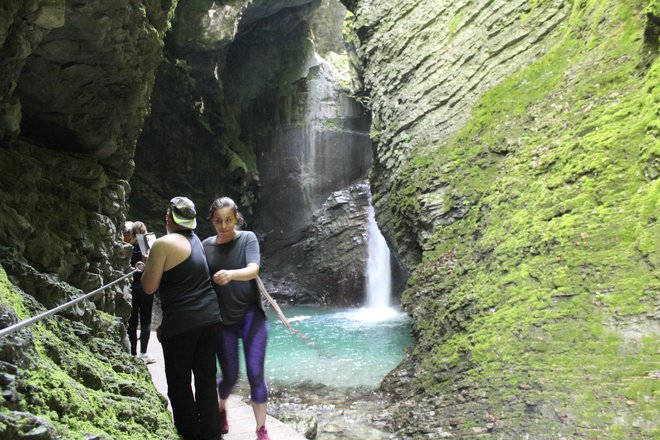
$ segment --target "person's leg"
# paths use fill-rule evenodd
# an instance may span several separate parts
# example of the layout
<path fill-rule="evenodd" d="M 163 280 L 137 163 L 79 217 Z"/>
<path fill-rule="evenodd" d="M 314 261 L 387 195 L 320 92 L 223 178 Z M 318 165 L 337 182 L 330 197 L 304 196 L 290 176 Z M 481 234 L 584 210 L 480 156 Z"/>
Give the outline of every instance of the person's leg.
<path fill-rule="evenodd" d="M 132 295 L 132 309 L 131 314 L 128 321 L 128 325 L 127 332 L 130 345 L 131 354 L 134 356 L 137 355 L 137 329 L 139 313 L 139 305 L 136 299 L 135 295 Z"/>
<path fill-rule="evenodd" d="M 227 434 L 229 427 L 227 417 L 227 400 L 232 390 L 238 379 L 239 369 L 238 337 L 240 326 L 234 324 L 229 326 L 221 325 L 221 329 L 219 333 L 217 354 L 221 370 L 222 377 L 218 378 L 217 384 L 219 399 L 219 411 L 221 422 L 222 433 Z"/>
<path fill-rule="evenodd" d="M 266 421 L 267 417 L 267 403 L 258 403 L 252 402 L 253 411 L 255 416 L 255 420 L 257 425 L 257 430 L 265 426 Z"/>
<path fill-rule="evenodd" d="M 147 353 L 147 349 L 150 337 L 153 305 L 154 298 L 153 295 L 142 294 L 140 300 L 140 353 Z"/>
<path fill-rule="evenodd" d="M 221 431 L 219 410 L 216 387 L 216 353 L 219 335 L 219 325 L 206 326 L 200 337 L 194 355 L 193 366 L 193 370 L 195 385 L 195 400 L 200 422 L 200 439 L 216 440 L 220 438 Z"/>
<path fill-rule="evenodd" d="M 191 384 L 191 378 L 192 362 L 200 331 L 194 330 L 189 332 L 162 340 L 162 344 L 165 366 L 165 371 L 168 388 L 168 395 L 171 404 L 175 426 L 180 435 L 186 440 L 195 439 L 200 435 L 200 426 Z"/>
<path fill-rule="evenodd" d="M 256 422 L 258 429 L 265 425 L 267 410 L 268 389 L 266 383 L 264 366 L 268 332 L 266 321 L 262 311 L 259 309 L 250 309 L 245 316 L 242 331 L 242 336 L 245 355 L 247 374 L 251 389 L 251 399 Z"/>
<path fill-rule="evenodd" d="M 226 401 L 238 379 L 239 369 L 238 338 L 239 327 L 235 325 L 227 326 L 223 325 L 218 340 L 218 345 L 217 354 L 221 369 L 222 378 L 218 380 L 218 391 L 221 402 L 220 401 L 221 409 L 226 409 Z"/>

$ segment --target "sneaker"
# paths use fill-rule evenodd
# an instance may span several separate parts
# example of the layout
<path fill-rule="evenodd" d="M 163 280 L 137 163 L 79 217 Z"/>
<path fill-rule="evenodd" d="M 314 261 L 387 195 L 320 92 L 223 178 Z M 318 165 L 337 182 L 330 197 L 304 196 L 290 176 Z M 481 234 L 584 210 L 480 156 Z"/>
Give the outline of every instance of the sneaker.
<path fill-rule="evenodd" d="M 227 434 L 229 430 L 228 422 L 227 418 L 227 414 L 226 410 L 220 410 L 219 413 L 220 417 L 221 431 L 222 434 Z"/>
<path fill-rule="evenodd" d="M 148 353 L 141 353 L 139 356 L 140 359 L 146 364 L 151 364 L 156 362 L 157 361 L 155 357 L 154 357 Z"/>
<path fill-rule="evenodd" d="M 256 431 L 257 436 L 257 440 L 270 440 L 268 433 L 265 426 L 263 426 Z"/>

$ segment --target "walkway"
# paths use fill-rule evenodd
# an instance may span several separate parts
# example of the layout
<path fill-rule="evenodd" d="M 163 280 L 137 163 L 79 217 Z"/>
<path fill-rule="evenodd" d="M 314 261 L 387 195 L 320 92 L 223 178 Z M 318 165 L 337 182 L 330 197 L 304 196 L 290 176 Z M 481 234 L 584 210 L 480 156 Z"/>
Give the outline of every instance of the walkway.
<path fill-rule="evenodd" d="M 223 436 L 223 440 L 253 440 L 256 438 L 255 431 L 255 422 L 253 412 L 251 407 L 243 402 L 239 397 L 231 395 L 228 402 L 229 433 Z M 157 359 L 156 363 L 147 365 L 153 381 L 158 391 L 165 396 L 167 396 L 167 387 L 164 368 L 162 349 L 154 331 L 152 333 L 149 343 L 149 352 Z M 306 440 L 303 436 L 287 425 L 268 415 L 266 424 L 271 440 Z"/>

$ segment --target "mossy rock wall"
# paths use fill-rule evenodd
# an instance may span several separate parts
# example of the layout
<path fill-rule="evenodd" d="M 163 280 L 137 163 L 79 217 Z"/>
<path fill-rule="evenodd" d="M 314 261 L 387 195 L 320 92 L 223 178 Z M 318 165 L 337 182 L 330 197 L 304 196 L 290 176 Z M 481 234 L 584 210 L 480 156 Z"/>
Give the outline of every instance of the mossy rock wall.
<path fill-rule="evenodd" d="M 119 318 L 98 311 L 85 323 L 56 316 L 13 333 L 0 339 L 0 376 L 2 380 L 3 400 L 0 406 L 0 436 L 4 439 L 88 439 L 177 439 L 165 399 L 156 392 L 144 363 L 131 355 L 113 340 L 120 339 L 125 330 Z M 0 319 L 2 327 L 46 311 L 40 304 L 10 283 L 4 270 L 0 266 Z"/>
<path fill-rule="evenodd" d="M 0 201 L 0 328 L 28 318 L 119 278 L 128 268 L 130 247 L 122 244 L 120 232 L 127 208 L 128 180 L 132 173 L 136 138 L 148 111 L 153 78 L 162 54 L 162 45 L 172 1 L 138 0 L 67 2 L 59 0 L 9 1 L 0 5 Z M 128 279 L 42 322 L 0 339 L 0 439 L 98 438 L 113 439 L 176 438 L 167 407 L 150 380 L 145 366 L 126 353 L 124 324 L 131 310 Z"/>
<path fill-rule="evenodd" d="M 372 183 L 380 226 L 413 272 L 402 302 L 413 318 L 416 344 L 406 361 L 382 385 L 400 397 L 393 416 L 400 438 L 438 438 L 442 436 L 510 438 L 657 438 L 660 434 L 659 372 L 660 229 L 658 225 L 660 185 L 658 22 L 658 1 L 578 1 L 507 2 L 435 1 L 409 2 L 355 2 L 352 36 L 361 69 L 354 80 L 374 114 L 373 137 L 378 142 Z"/>

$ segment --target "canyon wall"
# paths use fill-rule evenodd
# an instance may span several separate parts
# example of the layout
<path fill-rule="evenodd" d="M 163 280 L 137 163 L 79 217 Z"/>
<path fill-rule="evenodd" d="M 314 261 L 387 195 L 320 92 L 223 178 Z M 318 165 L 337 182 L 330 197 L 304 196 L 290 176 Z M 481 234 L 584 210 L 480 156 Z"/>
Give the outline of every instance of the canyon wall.
<path fill-rule="evenodd" d="M 374 166 L 370 175 L 377 217 L 383 232 L 412 273 L 401 303 L 412 316 L 416 344 L 405 362 L 383 383 L 383 390 L 396 396 L 392 428 L 398 438 L 655 438 L 659 433 L 657 387 L 660 295 L 658 203 L 660 166 L 659 134 L 658 1 L 381 1 L 344 1 L 351 12 L 355 93 L 373 113 Z"/>
<path fill-rule="evenodd" d="M 120 0 L 116 1 L 5 0 L 0 7 L 0 210 L 0 321 L 3 328 L 65 302 L 120 277 L 128 268 L 127 251 L 119 234 L 127 209 L 128 180 L 132 173 L 135 142 L 149 108 L 149 99 L 172 4 L 168 1 Z M 41 438 L 172 438 L 175 434 L 165 401 L 156 391 L 142 362 L 131 357 L 121 343 L 126 334 L 124 323 L 130 313 L 129 286 L 127 280 L 47 320 L 0 339 L 0 369 L 2 392 L 0 403 L 0 436 L 4 439 Z"/>

